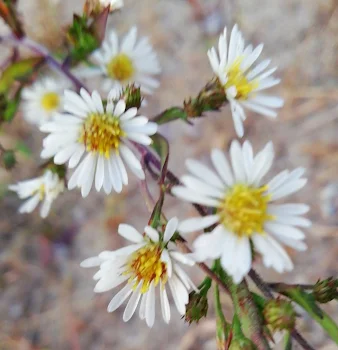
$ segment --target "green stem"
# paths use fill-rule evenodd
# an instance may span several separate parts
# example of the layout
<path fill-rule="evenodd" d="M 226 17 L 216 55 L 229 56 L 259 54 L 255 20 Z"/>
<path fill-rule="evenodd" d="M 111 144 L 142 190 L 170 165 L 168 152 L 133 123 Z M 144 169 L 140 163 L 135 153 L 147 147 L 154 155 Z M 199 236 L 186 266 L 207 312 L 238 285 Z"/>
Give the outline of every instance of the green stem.
<path fill-rule="evenodd" d="M 320 314 L 314 310 L 314 309 L 307 301 L 307 300 L 302 297 L 299 292 L 299 288 L 288 288 L 278 292 L 288 297 L 298 304 L 324 329 L 335 343 L 338 344 L 338 326 L 331 317 L 327 314 L 318 306 L 316 308 L 320 310 Z"/>
<path fill-rule="evenodd" d="M 223 327 L 225 338 L 227 338 L 229 334 L 230 328 L 230 326 L 226 320 L 222 310 L 222 305 L 220 299 L 219 287 L 217 284 L 215 285 L 214 294 L 215 306 L 216 314 L 221 323 Z"/>
<path fill-rule="evenodd" d="M 230 340 L 229 338 L 231 330 L 231 326 L 226 320 L 222 310 L 222 305 L 220 299 L 219 287 L 216 283 L 214 290 L 214 299 L 216 314 L 216 337 L 217 345 L 218 349 L 226 349 L 228 348 L 227 344 L 228 344 Z"/>
<path fill-rule="evenodd" d="M 263 325 L 263 321 L 260 316 L 256 305 L 253 299 L 250 291 L 245 280 L 240 283 L 241 284 L 236 285 L 232 280 L 223 270 L 219 265 L 218 273 L 223 281 L 227 286 L 230 292 L 234 306 L 235 312 L 239 319 L 241 324 L 242 330 L 246 338 L 250 339 L 256 346 L 258 350 L 265 350 L 270 349 L 268 342 L 264 335 Z"/>

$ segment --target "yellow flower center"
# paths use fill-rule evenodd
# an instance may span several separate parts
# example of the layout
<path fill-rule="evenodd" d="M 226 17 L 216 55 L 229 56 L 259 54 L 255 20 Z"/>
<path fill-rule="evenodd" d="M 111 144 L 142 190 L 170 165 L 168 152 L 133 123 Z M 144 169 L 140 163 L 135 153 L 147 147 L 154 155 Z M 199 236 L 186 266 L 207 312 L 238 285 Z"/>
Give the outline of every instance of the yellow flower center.
<path fill-rule="evenodd" d="M 107 64 L 107 70 L 110 77 L 117 80 L 121 81 L 125 81 L 130 79 L 133 75 L 135 71 L 135 69 L 132 60 L 126 54 L 122 53 L 121 53 L 117 55 Z"/>
<path fill-rule="evenodd" d="M 41 100 L 41 102 L 42 108 L 48 112 L 52 111 L 58 108 L 60 103 L 60 99 L 58 94 L 54 92 L 49 92 L 45 94 L 44 94 Z"/>
<path fill-rule="evenodd" d="M 83 128 L 80 134 L 78 141 L 84 144 L 88 152 L 98 152 L 108 158 L 109 158 L 111 151 L 118 151 L 121 140 L 126 134 L 121 128 L 119 118 L 110 114 L 103 114 L 93 113 L 88 116 L 83 125 Z"/>
<path fill-rule="evenodd" d="M 258 81 L 256 80 L 249 81 L 241 68 L 241 64 L 243 60 L 243 57 L 240 57 L 235 60 L 227 70 L 227 74 L 228 80 L 223 88 L 227 89 L 232 86 L 236 87 L 237 92 L 236 99 L 245 100 L 252 91 L 258 87 Z"/>
<path fill-rule="evenodd" d="M 248 185 L 240 184 L 236 184 L 228 191 L 218 211 L 222 223 L 226 228 L 240 237 L 245 236 L 249 237 L 255 233 L 264 233 L 264 223 L 268 220 L 272 220 L 274 217 L 267 212 L 267 205 L 271 195 L 266 194 L 267 186 L 263 186 L 258 188 L 249 187 Z"/>
<path fill-rule="evenodd" d="M 168 280 L 166 263 L 161 260 L 161 255 L 162 251 L 161 247 L 157 244 L 151 243 L 141 248 L 132 254 L 127 264 L 127 270 L 123 273 L 130 276 L 129 282 L 135 281 L 134 289 L 142 281 L 141 293 L 146 293 L 149 289 L 151 283 L 154 282 L 155 287 L 161 280 L 164 285 Z"/>

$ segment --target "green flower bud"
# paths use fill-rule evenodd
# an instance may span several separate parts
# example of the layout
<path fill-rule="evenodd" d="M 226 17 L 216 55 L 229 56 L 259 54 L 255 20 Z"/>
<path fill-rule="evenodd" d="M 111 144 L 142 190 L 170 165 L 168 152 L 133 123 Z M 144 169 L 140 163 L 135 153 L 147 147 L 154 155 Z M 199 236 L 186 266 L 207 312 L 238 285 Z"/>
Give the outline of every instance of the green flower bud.
<path fill-rule="evenodd" d="M 255 350 L 256 348 L 256 347 L 249 339 L 245 338 L 236 338 L 232 340 L 230 346 L 229 345 L 229 350 Z"/>
<path fill-rule="evenodd" d="M 320 303 L 327 303 L 333 300 L 338 298 L 338 281 L 337 279 L 333 279 L 333 277 L 331 277 L 321 281 L 319 280 L 315 285 L 313 291 L 313 295 L 316 300 Z"/>
<path fill-rule="evenodd" d="M 140 108 L 143 98 L 141 94 L 140 88 L 137 87 L 133 84 L 125 87 L 122 92 L 120 98 L 124 99 L 126 103 L 126 109 L 132 108 L 133 107 Z"/>
<path fill-rule="evenodd" d="M 8 170 L 9 170 L 13 169 L 16 164 L 16 160 L 15 153 L 13 150 L 4 150 L 1 155 L 1 162 L 4 168 Z"/>
<path fill-rule="evenodd" d="M 265 323 L 271 327 L 273 331 L 280 330 L 292 330 L 295 325 L 296 314 L 291 303 L 289 301 L 282 299 L 274 299 L 276 300 L 271 300 L 266 303 L 264 307 L 263 312 Z"/>
<path fill-rule="evenodd" d="M 201 318 L 206 317 L 208 309 L 208 300 L 206 295 L 201 294 L 197 293 L 193 290 L 189 295 L 189 301 L 186 307 L 185 321 L 190 323 L 189 324 L 193 322 L 198 322 Z"/>

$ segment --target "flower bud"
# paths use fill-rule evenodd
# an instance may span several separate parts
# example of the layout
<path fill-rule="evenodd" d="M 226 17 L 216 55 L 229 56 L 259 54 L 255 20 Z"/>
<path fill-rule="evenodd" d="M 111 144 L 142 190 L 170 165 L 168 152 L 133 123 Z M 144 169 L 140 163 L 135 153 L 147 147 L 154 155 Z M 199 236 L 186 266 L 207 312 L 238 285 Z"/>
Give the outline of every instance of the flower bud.
<path fill-rule="evenodd" d="M 338 281 L 337 279 L 333 279 L 333 277 L 331 277 L 321 281 L 319 280 L 315 285 L 313 291 L 313 295 L 316 300 L 320 303 L 326 303 L 338 298 Z"/>
<path fill-rule="evenodd" d="M 227 101 L 224 89 L 220 83 L 217 79 L 213 79 L 205 85 L 205 86 L 200 92 L 196 99 L 190 99 L 184 102 L 184 110 L 188 118 L 193 118 L 197 117 L 202 116 L 204 112 L 209 111 L 218 111 Z"/>
<path fill-rule="evenodd" d="M 122 0 L 86 0 L 84 7 L 84 13 L 87 15 L 97 15 L 110 5 L 109 11 L 111 12 L 122 8 L 124 4 Z"/>
<path fill-rule="evenodd" d="M 13 150 L 3 150 L 1 156 L 1 163 L 4 168 L 8 170 L 9 170 L 13 169 L 16 164 L 16 159 L 15 154 Z"/>
<path fill-rule="evenodd" d="M 290 302 L 286 300 L 282 299 L 274 299 L 276 300 L 271 300 L 266 303 L 263 310 L 263 313 L 266 324 L 270 326 L 274 331 L 279 330 L 291 330 L 295 327 L 295 322 L 296 314 Z"/>
<path fill-rule="evenodd" d="M 236 338 L 232 340 L 230 346 L 229 345 L 229 350 L 255 350 L 256 348 L 255 346 L 249 339 L 245 338 Z"/>
<path fill-rule="evenodd" d="M 123 90 L 122 90 L 120 98 L 124 99 L 126 103 L 126 109 L 132 108 L 133 107 L 140 108 L 143 98 L 142 99 L 140 88 L 135 86 L 134 84 L 126 86 Z"/>
<path fill-rule="evenodd" d="M 208 300 L 206 295 L 197 293 L 193 290 L 189 295 L 189 301 L 186 307 L 185 321 L 190 323 L 189 324 L 193 322 L 198 322 L 201 318 L 206 317 L 208 309 Z"/>

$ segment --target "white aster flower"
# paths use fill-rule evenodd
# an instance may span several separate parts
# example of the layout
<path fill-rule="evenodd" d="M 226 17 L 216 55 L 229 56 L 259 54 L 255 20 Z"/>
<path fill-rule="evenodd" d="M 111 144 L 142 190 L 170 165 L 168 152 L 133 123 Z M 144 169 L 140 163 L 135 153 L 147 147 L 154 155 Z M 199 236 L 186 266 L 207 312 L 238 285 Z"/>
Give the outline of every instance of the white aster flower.
<path fill-rule="evenodd" d="M 89 267 L 100 266 L 99 271 L 94 275 L 94 279 L 98 281 L 95 287 L 94 291 L 98 293 L 105 292 L 127 282 L 122 289 L 113 297 L 108 306 L 108 311 L 113 313 L 130 296 L 123 315 L 123 319 L 126 323 L 134 314 L 139 303 L 139 317 L 146 320 L 147 326 L 152 327 L 155 320 L 155 294 L 158 289 L 160 296 L 161 308 L 163 319 L 168 324 L 170 320 L 170 308 L 167 293 L 168 284 L 179 314 L 184 315 L 186 311 L 186 305 L 189 300 L 189 293 L 190 288 L 197 289 L 180 265 L 182 264 L 191 266 L 195 263 L 173 248 L 174 244 L 169 242 L 177 228 L 178 223 L 177 218 L 172 218 L 168 222 L 163 235 L 150 226 L 144 227 L 145 235 L 140 234 L 135 228 L 126 224 L 119 225 L 119 235 L 134 243 L 126 247 L 113 251 L 104 251 L 97 256 L 85 260 L 81 263 L 81 267 Z"/>
<path fill-rule="evenodd" d="M 84 198 L 88 195 L 94 182 L 97 191 L 104 190 L 108 195 L 113 189 L 117 192 L 121 192 L 123 185 L 128 185 L 128 177 L 124 162 L 138 178 L 144 179 L 144 173 L 140 162 L 129 148 L 129 141 L 145 145 L 149 145 L 152 141 L 149 135 L 156 134 L 158 124 L 151 122 L 144 116 L 137 116 L 137 108 L 126 109 L 126 102 L 122 99 L 116 103 L 116 90 L 110 91 L 106 108 L 104 107 L 100 96 L 96 90 L 90 95 L 85 89 L 81 89 L 80 95 L 72 91 L 66 90 L 64 110 L 69 114 L 59 114 L 52 122 L 42 125 L 40 130 L 51 133 L 43 141 L 44 148 L 41 154 L 42 158 L 54 157 L 55 164 L 63 164 L 69 161 L 69 168 L 77 167 L 68 182 L 68 189 L 79 187 Z M 84 159 L 80 162 L 83 155 Z"/>
<path fill-rule="evenodd" d="M 277 116 L 275 109 L 283 106 L 283 99 L 276 97 L 263 94 L 260 91 L 267 89 L 280 83 L 280 79 L 276 79 L 271 75 L 275 72 L 276 67 L 266 70 L 271 61 L 267 59 L 258 64 L 255 64 L 263 49 L 263 44 L 258 45 L 255 49 L 252 45 L 245 46 L 242 34 L 239 30 L 236 24 L 232 30 L 228 47 L 226 27 L 224 33 L 219 37 L 218 55 L 214 47 L 208 51 L 208 55 L 211 66 L 214 72 L 225 89 L 226 95 L 230 105 L 236 131 L 238 136 L 242 137 L 244 133 L 243 122 L 246 117 L 243 106 L 265 116 L 272 118 Z"/>
<path fill-rule="evenodd" d="M 274 202 L 301 189 L 308 181 L 302 177 L 305 170 L 300 167 L 292 171 L 284 170 L 268 182 L 261 181 L 271 167 L 274 155 L 273 146 L 271 141 L 254 157 L 251 144 L 246 140 L 242 147 L 238 141 L 233 141 L 230 148 L 231 169 L 227 159 L 219 149 L 214 149 L 211 153 L 211 159 L 216 172 L 196 160 L 187 160 L 186 165 L 192 175 L 184 175 L 181 180 L 184 186 L 177 186 L 172 189 L 173 194 L 184 200 L 214 208 L 214 214 L 203 217 L 188 219 L 180 223 L 179 232 L 186 233 L 216 225 L 210 234 L 203 234 L 194 241 L 195 258 L 199 261 L 220 258 L 222 267 L 232 276 L 235 282 L 239 283 L 251 268 L 252 263 L 251 244 L 256 252 L 260 254 L 266 267 L 272 267 L 280 273 L 291 270 L 293 265 L 288 255 L 281 244 L 288 246 L 300 251 L 305 250 L 304 233 L 295 226 L 304 227 L 310 226 L 310 221 L 300 216 L 309 210 L 309 206 L 302 204 L 275 204 Z"/>
<path fill-rule="evenodd" d="M 157 56 L 147 38 L 142 36 L 137 42 L 137 28 L 133 26 L 120 43 L 116 32 L 113 30 L 109 33 L 103 43 L 101 48 L 94 52 L 93 57 L 100 69 L 91 68 L 83 69 L 81 75 L 90 77 L 96 74 L 104 75 L 103 88 L 107 91 L 112 88 L 120 89 L 128 84 L 133 83 L 140 87 L 143 93 L 151 94 L 153 90 L 159 86 L 158 80 L 154 79 L 152 76 L 160 73 L 161 71 Z"/>
<path fill-rule="evenodd" d="M 20 182 L 14 185 L 9 185 L 9 189 L 16 192 L 21 199 L 28 199 L 20 206 L 19 211 L 21 213 L 30 213 L 38 206 L 39 202 L 43 202 L 40 208 L 40 215 L 43 219 L 48 216 L 52 203 L 58 196 L 58 195 L 64 191 L 64 180 L 59 178 L 57 174 L 52 172 L 51 170 L 47 170 L 42 176 L 32 179 Z"/>
<path fill-rule="evenodd" d="M 23 115 L 26 121 L 32 124 L 39 125 L 51 120 L 55 115 L 58 112 L 62 111 L 63 101 L 63 92 L 66 86 L 66 82 L 60 79 L 56 79 L 49 77 L 36 80 L 30 87 L 25 87 L 22 92 L 22 109 Z"/>

